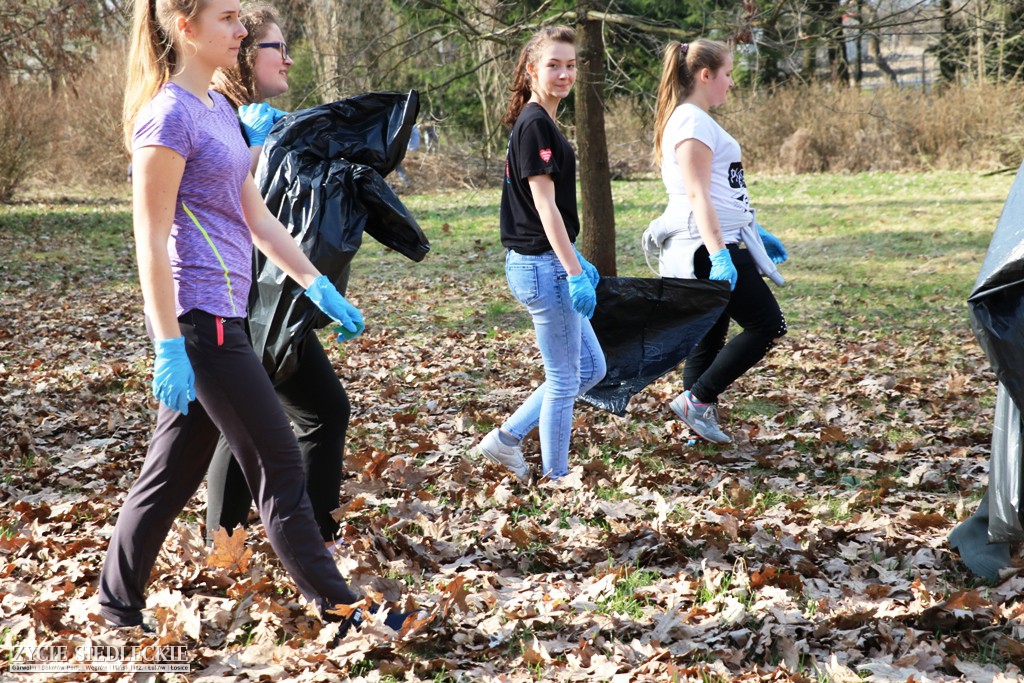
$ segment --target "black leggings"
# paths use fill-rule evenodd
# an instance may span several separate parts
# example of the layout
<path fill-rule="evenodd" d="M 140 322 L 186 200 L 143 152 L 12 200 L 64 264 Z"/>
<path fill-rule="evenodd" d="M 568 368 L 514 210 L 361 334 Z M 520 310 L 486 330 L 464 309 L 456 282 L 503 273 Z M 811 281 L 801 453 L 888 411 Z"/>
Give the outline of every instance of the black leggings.
<path fill-rule="evenodd" d="M 691 391 L 697 401 L 713 404 L 728 386 L 761 360 L 774 345 L 776 340 L 787 333 L 787 325 L 779 306 L 769 287 L 760 274 L 748 250 L 739 248 L 735 243 L 727 246 L 738 273 L 737 283 L 724 312 L 686 360 L 683 371 L 684 388 Z M 694 268 L 696 276 L 701 279 L 708 279 L 711 267 L 707 249 L 702 246 L 694 255 Z M 730 319 L 734 320 L 744 329 L 726 344 Z"/>
<path fill-rule="evenodd" d="M 337 535 L 339 528 L 331 513 L 338 508 L 346 433 L 350 416 L 350 405 L 346 392 L 316 335 L 310 331 L 298 352 L 297 368 L 293 374 L 274 388 L 296 433 L 306 478 L 306 489 L 322 539 L 329 542 Z M 220 526 L 229 530 L 246 525 L 253 498 L 240 466 L 223 435 L 218 442 L 208 474 L 207 534 L 211 535 Z"/>
<path fill-rule="evenodd" d="M 120 511 L 101 572 L 98 592 L 102 615 L 114 625 L 135 625 L 142 622 L 141 610 L 145 607 L 145 587 L 162 544 L 175 519 L 197 489 L 209 466 L 219 433 L 223 434 L 241 465 L 250 490 L 256 492 L 257 505 L 273 549 L 303 595 L 317 606 L 322 616 L 337 603 L 351 603 L 356 600 L 320 538 L 305 487 L 301 458 L 294 435 L 265 370 L 250 344 L 243 318 L 223 319 L 194 309 L 178 318 L 195 376 L 196 400 L 190 403 L 187 416 L 160 404 L 156 427 L 141 471 Z"/>

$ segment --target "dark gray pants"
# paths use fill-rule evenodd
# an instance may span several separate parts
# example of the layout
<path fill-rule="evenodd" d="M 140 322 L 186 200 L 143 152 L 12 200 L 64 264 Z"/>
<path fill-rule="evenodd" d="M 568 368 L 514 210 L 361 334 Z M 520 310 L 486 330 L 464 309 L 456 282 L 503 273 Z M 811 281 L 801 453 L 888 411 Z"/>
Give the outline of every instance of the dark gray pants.
<path fill-rule="evenodd" d="M 297 352 L 298 358 L 294 373 L 274 387 L 286 414 L 294 426 L 305 472 L 307 491 L 322 540 L 333 541 L 341 527 L 331 514 L 338 508 L 345 440 L 350 414 L 350 404 L 345 391 L 326 353 L 314 332 L 310 330 Z M 225 439 L 220 438 L 208 474 L 207 534 L 211 537 L 216 528 L 233 529 L 237 526 L 246 526 L 253 499 L 240 464 L 233 456 Z"/>
<path fill-rule="evenodd" d="M 190 404 L 188 416 L 160 405 L 155 431 L 141 472 L 120 512 L 100 577 L 99 594 L 102 615 L 114 625 L 135 625 L 142 622 L 141 610 L 145 607 L 145 586 L 161 546 L 174 521 L 198 487 L 209 465 L 219 433 L 223 434 L 241 466 L 275 552 L 303 595 L 323 613 L 337 603 L 352 603 L 357 599 L 341 576 L 321 538 L 306 491 L 300 452 L 294 435 L 263 366 L 252 349 L 242 319 L 221 319 L 200 311 L 191 311 L 178 318 L 194 373 L 197 399 Z"/>

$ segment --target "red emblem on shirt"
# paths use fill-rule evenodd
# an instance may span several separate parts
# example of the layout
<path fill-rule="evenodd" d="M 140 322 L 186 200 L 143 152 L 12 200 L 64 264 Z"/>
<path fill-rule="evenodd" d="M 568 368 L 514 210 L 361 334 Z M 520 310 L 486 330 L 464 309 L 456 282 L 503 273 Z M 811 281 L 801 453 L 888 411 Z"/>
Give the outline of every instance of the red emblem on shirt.
<path fill-rule="evenodd" d="M 552 150 L 549 148 L 544 148 L 539 151 L 540 158 L 546 163 L 549 162 L 552 156 Z"/>

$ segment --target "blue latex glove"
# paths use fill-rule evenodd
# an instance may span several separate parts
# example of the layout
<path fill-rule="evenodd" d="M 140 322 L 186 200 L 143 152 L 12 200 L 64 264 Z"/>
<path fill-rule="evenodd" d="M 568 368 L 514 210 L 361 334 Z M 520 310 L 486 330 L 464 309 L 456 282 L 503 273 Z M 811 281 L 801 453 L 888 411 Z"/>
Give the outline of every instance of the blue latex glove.
<path fill-rule="evenodd" d="M 305 291 L 306 296 L 310 298 L 323 312 L 341 325 L 339 332 L 339 341 L 343 339 L 351 339 L 360 334 L 365 327 L 363 316 L 359 310 L 344 298 L 326 276 L 322 275 L 314 280 Z"/>
<path fill-rule="evenodd" d="M 593 316 L 597 302 L 595 289 L 586 272 L 579 273 L 581 274 L 567 276 L 567 280 L 569 292 L 573 307 L 577 312 L 589 319 Z"/>
<path fill-rule="evenodd" d="M 285 114 L 263 102 L 240 106 L 238 110 L 238 115 L 248 137 L 250 146 L 263 146 L 275 122 Z"/>
<path fill-rule="evenodd" d="M 578 260 L 583 269 L 584 274 L 586 274 L 592 286 L 596 288 L 600 280 L 600 276 L 598 270 L 588 261 L 587 261 L 574 245 L 574 250 Z"/>
<path fill-rule="evenodd" d="M 710 270 L 709 279 L 714 280 L 727 280 L 730 284 L 730 292 L 734 289 L 737 281 L 738 275 L 737 271 L 733 263 L 728 249 L 724 248 L 709 257 L 712 265 Z"/>
<path fill-rule="evenodd" d="M 766 251 L 772 262 L 778 265 L 784 263 L 788 258 L 788 254 L 781 241 L 776 237 L 763 228 L 760 224 L 757 224 L 758 232 L 764 245 Z"/>
<path fill-rule="evenodd" d="M 186 352 L 184 336 L 170 339 L 154 341 L 156 356 L 154 365 L 152 389 L 154 396 L 168 407 L 187 415 L 189 402 L 195 398 L 194 380 L 195 376 Z"/>

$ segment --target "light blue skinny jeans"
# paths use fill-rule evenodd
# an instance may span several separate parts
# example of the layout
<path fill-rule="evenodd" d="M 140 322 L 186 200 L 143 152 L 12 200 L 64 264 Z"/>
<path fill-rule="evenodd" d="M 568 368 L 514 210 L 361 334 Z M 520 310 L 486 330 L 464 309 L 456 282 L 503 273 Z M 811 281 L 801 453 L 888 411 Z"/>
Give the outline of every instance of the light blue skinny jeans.
<path fill-rule="evenodd" d="M 504 430 L 520 441 L 538 424 L 544 475 L 554 479 L 568 475 L 568 456 L 575 398 L 595 385 L 604 377 L 606 370 L 605 358 L 590 322 L 573 309 L 566 280 L 567 274 L 554 252 L 537 255 L 525 255 L 509 250 L 506 257 L 506 275 L 512 294 L 525 306 L 532 317 L 545 370 L 545 380 L 502 426 Z"/>

